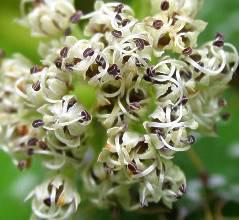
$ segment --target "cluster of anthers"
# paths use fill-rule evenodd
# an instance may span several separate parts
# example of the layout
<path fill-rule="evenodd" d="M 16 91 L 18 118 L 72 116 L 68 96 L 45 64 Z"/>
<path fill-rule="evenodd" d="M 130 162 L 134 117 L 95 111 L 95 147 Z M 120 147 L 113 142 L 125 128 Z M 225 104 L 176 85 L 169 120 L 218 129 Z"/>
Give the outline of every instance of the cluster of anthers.
<path fill-rule="evenodd" d="M 215 133 L 215 125 L 218 120 L 227 118 L 228 114 L 220 112 L 227 102 L 219 96 L 226 87 L 238 65 L 238 54 L 235 47 L 225 42 L 222 34 L 218 33 L 214 40 L 198 48 L 197 43 L 199 34 L 206 28 L 206 22 L 194 19 L 202 2 L 198 0 L 151 0 L 152 14 L 142 20 L 138 20 L 129 6 L 118 3 L 106 3 L 96 0 L 94 12 L 85 14 L 75 8 L 72 0 L 22 0 L 21 7 L 23 17 L 20 22 L 31 29 L 34 36 L 44 36 L 51 40 L 40 44 L 39 51 L 41 58 L 41 65 L 33 65 L 31 61 L 18 54 L 8 59 L 1 50 L 0 118 L 1 148 L 11 156 L 14 163 L 21 170 L 30 167 L 33 156 L 40 155 L 44 164 L 52 173 L 52 177 L 34 190 L 28 198 L 32 198 L 33 219 L 67 219 L 76 211 L 80 201 L 78 191 L 83 190 L 84 200 L 89 199 L 98 206 L 103 207 L 119 206 L 128 210 L 135 210 L 158 202 L 169 207 L 186 192 L 186 182 L 184 174 L 171 160 L 176 152 L 187 151 L 196 140 L 192 133 Z M 96 101 L 88 110 L 75 93 L 75 89 L 80 90 L 84 82 L 95 89 Z M 93 146 L 91 139 L 94 131 L 94 138 L 102 139 L 97 133 L 103 134 L 99 129 L 106 129 L 106 146 Z M 82 29 L 82 33 L 79 39 L 77 30 Z M 82 186 L 77 190 L 79 178 Z"/>

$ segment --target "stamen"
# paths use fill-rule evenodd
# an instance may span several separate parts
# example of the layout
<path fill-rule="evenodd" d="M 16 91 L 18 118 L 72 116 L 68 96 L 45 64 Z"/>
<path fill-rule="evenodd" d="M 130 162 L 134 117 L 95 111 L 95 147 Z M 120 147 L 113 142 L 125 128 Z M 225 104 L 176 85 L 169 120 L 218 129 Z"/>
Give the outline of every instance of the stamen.
<path fill-rule="evenodd" d="M 38 80 L 37 82 L 32 85 L 33 90 L 35 91 L 39 91 L 41 88 L 40 81 Z"/>
<path fill-rule="evenodd" d="M 43 126 L 44 124 L 43 120 L 39 119 L 34 121 L 33 122 L 32 124 L 33 128 L 38 128 Z"/>
<path fill-rule="evenodd" d="M 190 47 L 188 47 L 184 49 L 183 52 L 184 55 L 191 55 L 192 53 L 192 48 Z"/>
<path fill-rule="evenodd" d="M 161 4 L 161 10 L 164 11 L 168 10 L 169 8 L 169 2 L 167 1 L 163 1 Z"/>
<path fill-rule="evenodd" d="M 157 30 L 161 29 L 163 26 L 163 21 L 161 20 L 155 20 L 153 23 L 153 27 Z"/>
<path fill-rule="evenodd" d="M 223 47 L 224 45 L 224 35 L 221 33 L 217 33 L 216 38 L 216 39 L 213 44 L 215 46 L 219 47 Z"/>
<path fill-rule="evenodd" d="M 120 31 L 115 30 L 111 32 L 113 36 L 117 38 L 121 38 L 122 36 L 122 32 Z"/>
<path fill-rule="evenodd" d="M 79 22 L 83 14 L 82 11 L 79 10 L 74 13 L 76 14 L 74 14 L 70 17 L 70 21 L 75 24 Z"/>
<path fill-rule="evenodd" d="M 90 57 L 94 55 L 94 50 L 91 48 L 87 48 L 83 53 L 83 55 L 85 58 Z"/>
<path fill-rule="evenodd" d="M 66 58 L 68 54 L 69 48 L 68 47 L 64 47 L 60 52 L 60 56 L 63 58 Z"/>
<path fill-rule="evenodd" d="M 54 63 L 55 63 L 56 67 L 59 69 L 61 69 L 62 65 L 62 59 L 61 58 L 57 58 Z"/>

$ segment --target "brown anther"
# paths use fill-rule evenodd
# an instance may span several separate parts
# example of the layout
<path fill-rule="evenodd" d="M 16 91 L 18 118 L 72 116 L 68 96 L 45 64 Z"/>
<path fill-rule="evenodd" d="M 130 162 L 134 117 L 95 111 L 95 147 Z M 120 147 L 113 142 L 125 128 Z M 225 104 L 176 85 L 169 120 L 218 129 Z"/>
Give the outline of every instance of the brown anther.
<path fill-rule="evenodd" d="M 131 102 L 129 106 L 131 110 L 137 110 L 141 108 L 141 106 L 139 102 L 133 102 L 132 104 Z"/>
<path fill-rule="evenodd" d="M 115 30 L 111 32 L 113 36 L 117 38 L 121 38 L 122 36 L 122 32 L 120 31 Z"/>
<path fill-rule="evenodd" d="M 223 47 L 224 45 L 224 35 L 221 33 L 217 33 L 216 38 L 216 39 L 213 44 L 215 46 L 219 47 Z"/>
<path fill-rule="evenodd" d="M 88 58 L 86 57 L 90 57 L 94 55 L 94 50 L 91 48 L 87 48 L 83 53 L 83 57 Z"/>
<path fill-rule="evenodd" d="M 76 58 L 76 56 L 73 60 L 74 65 L 76 65 L 81 62 L 81 59 L 80 58 Z"/>
<path fill-rule="evenodd" d="M 135 44 L 138 49 L 139 50 L 143 50 L 145 45 L 144 40 L 140 38 L 135 38 L 134 41 Z"/>
<path fill-rule="evenodd" d="M 32 156 L 34 153 L 34 149 L 33 148 L 29 148 L 27 151 L 28 156 Z"/>
<path fill-rule="evenodd" d="M 79 10 L 77 11 L 70 17 L 70 21 L 75 24 L 79 22 L 83 14 L 82 11 Z"/>
<path fill-rule="evenodd" d="M 68 101 L 67 110 L 67 111 L 77 103 L 77 100 L 73 97 Z"/>
<path fill-rule="evenodd" d="M 66 28 L 66 30 L 64 31 L 64 35 L 67 36 L 71 35 L 72 31 L 70 27 Z"/>
<path fill-rule="evenodd" d="M 195 143 L 196 141 L 195 137 L 193 135 L 189 135 L 187 139 L 187 143 L 191 145 Z"/>
<path fill-rule="evenodd" d="M 183 183 L 179 188 L 179 191 L 182 193 L 186 193 L 186 187 Z"/>
<path fill-rule="evenodd" d="M 188 101 L 188 98 L 185 96 L 184 95 L 181 101 L 181 104 L 184 105 L 186 105 Z"/>
<path fill-rule="evenodd" d="M 161 20 L 155 20 L 153 23 L 153 27 L 157 30 L 161 29 L 163 25 L 163 21 Z"/>
<path fill-rule="evenodd" d="M 33 120 L 32 127 L 34 128 L 38 128 L 44 125 L 44 124 L 43 120 L 39 119 L 34 121 Z"/>
<path fill-rule="evenodd" d="M 97 59 L 95 60 L 97 64 L 103 68 L 104 70 L 106 67 L 106 63 L 104 58 L 99 55 L 95 58 Z"/>
<path fill-rule="evenodd" d="M 120 71 L 117 65 L 118 64 L 114 64 L 110 66 L 107 71 L 109 73 L 107 74 L 113 75 L 114 75 L 114 76 L 119 74 Z"/>
<path fill-rule="evenodd" d="M 47 198 L 43 200 L 43 202 L 47 207 L 51 207 L 51 199 L 49 198 Z"/>
<path fill-rule="evenodd" d="M 221 97 L 218 101 L 218 106 L 222 108 L 226 106 L 227 104 L 226 100 L 222 98 Z"/>
<path fill-rule="evenodd" d="M 47 144 L 43 141 L 39 141 L 38 143 L 39 147 L 43 150 L 46 150 L 48 148 Z"/>
<path fill-rule="evenodd" d="M 122 4 L 118 4 L 120 5 L 116 6 L 114 12 L 119 13 L 121 13 L 123 8 L 124 8 L 124 5 Z"/>
<path fill-rule="evenodd" d="M 126 19 L 122 20 L 122 26 L 125 27 L 129 22 L 130 24 L 130 20 L 129 19 Z"/>
<path fill-rule="evenodd" d="M 28 141 L 27 145 L 29 146 L 33 146 L 37 145 L 38 141 L 38 139 L 36 138 L 30 138 Z"/>
<path fill-rule="evenodd" d="M 66 58 L 68 54 L 69 48 L 68 47 L 64 47 L 62 50 L 61 48 L 60 55 L 62 58 Z"/>
<path fill-rule="evenodd" d="M 91 119 L 91 117 L 89 113 L 85 110 L 81 112 L 81 116 L 83 117 L 81 120 L 81 122 L 90 121 Z"/>
<path fill-rule="evenodd" d="M 37 82 L 32 85 L 32 89 L 35 91 L 39 91 L 41 88 L 40 81 L 38 80 Z"/>
<path fill-rule="evenodd" d="M 62 59 L 61 58 L 57 58 L 54 63 L 55 63 L 55 66 L 59 69 L 61 69 L 62 65 Z"/>
<path fill-rule="evenodd" d="M 20 125 L 18 126 L 17 127 L 17 134 L 20 136 L 24 136 L 28 134 L 29 130 L 27 126 L 28 125 Z"/>
<path fill-rule="evenodd" d="M 66 70 L 70 72 L 74 71 L 73 70 L 74 64 L 70 63 L 66 63 L 65 66 Z"/>
<path fill-rule="evenodd" d="M 188 47 L 184 49 L 183 52 L 184 55 L 188 55 L 188 56 L 192 54 L 192 48 L 190 47 Z"/>
<path fill-rule="evenodd" d="M 33 74 L 41 71 L 42 69 L 42 67 L 37 66 L 39 65 L 35 65 L 30 69 L 30 73 Z"/>
<path fill-rule="evenodd" d="M 222 120 L 227 121 L 230 119 L 231 114 L 227 112 L 223 113 L 221 115 Z"/>
<path fill-rule="evenodd" d="M 163 1 L 161 4 L 161 10 L 164 11 L 168 10 L 169 8 L 169 2 L 167 1 Z"/>
<path fill-rule="evenodd" d="M 139 171 L 135 163 L 136 162 L 130 162 L 127 166 L 130 171 L 135 175 L 139 173 Z"/>

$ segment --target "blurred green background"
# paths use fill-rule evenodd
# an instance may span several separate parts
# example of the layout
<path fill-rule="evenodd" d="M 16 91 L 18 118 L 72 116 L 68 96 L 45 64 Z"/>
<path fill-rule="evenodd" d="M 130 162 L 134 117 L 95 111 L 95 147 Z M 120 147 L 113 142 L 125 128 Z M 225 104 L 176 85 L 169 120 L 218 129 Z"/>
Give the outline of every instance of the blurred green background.
<path fill-rule="evenodd" d="M 230 154 L 231 146 L 239 144 L 239 82 L 237 73 L 230 89 L 225 94 L 229 104 L 226 110 L 230 112 L 232 116 L 229 122 L 218 125 L 218 137 L 212 138 L 204 138 L 198 141 L 194 148 L 207 167 L 209 174 L 214 174 L 223 175 L 228 183 L 224 190 L 226 191 L 233 186 L 239 186 L 239 152 L 234 152 L 233 156 Z M 9 157 L 0 151 L 0 220 L 25 220 L 29 219 L 30 213 L 30 204 L 23 202 L 28 192 L 32 189 L 34 185 L 42 180 L 42 169 L 39 162 L 35 162 L 32 170 L 28 171 L 20 172 L 13 166 Z M 20 52 L 36 62 L 38 62 L 38 57 L 36 52 L 38 41 L 30 37 L 30 34 L 28 30 L 20 27 L 16 24 L 16 20 L 19 16 L 19 0 L 12 0 L 8 1 L 0 0 L 1 4 L 0 9 L 0 48 L 2 48 L 10 55 L 15 52 Z M 199 17 L 208 22 L 209 24 L 206 30 L 200 38 L 200 42 L 214 38 L 216 32 L 224 32 L 226 40 L 239 47 L 239 0 L 206 0 Z M 177 154 L 176 159 L 188 177 L 192 178 L 198 175 L 192 164 L 188 159 L 186 154 Z M 112 215 L 104 211 L 95 210 L 95 212 L 84 214 L 77 219 L 113 219 Z M 147 10 L 144 6 L 148 0 L 125 0 L 124 2 L 130 4 L 136 9 L 139 16 L 143 16 Z M 77 4 L 85 11 L 92 9 L 93 0 L 76 0 Z M 123 214 L 120 219 L 144 219 L 144 215 L 136 215 L 132 214 Z M 235 219 L 239 219 L 239 206 L 228 213 Z M 151 219 L 162 219 L 155 215 Z M 198 219 L 203 219 L 199 214 Z M 192 220 L 197 219 L 193 217 Z"/>

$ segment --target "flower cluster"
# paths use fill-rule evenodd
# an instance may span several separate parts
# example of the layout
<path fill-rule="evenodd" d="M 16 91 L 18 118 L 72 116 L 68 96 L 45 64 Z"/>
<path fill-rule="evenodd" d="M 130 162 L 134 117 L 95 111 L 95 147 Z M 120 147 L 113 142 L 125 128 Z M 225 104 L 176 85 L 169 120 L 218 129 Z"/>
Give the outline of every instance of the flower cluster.
<path fill-rule="evenodd" d="M 33 218 L 42 219 L 66 219 L 75 212 L 80 201 L 76 188 L 70 184 L 68 179 L 81 179 L 85 196 L 100 207 L 119 206 L 129 210 L 134 210 L 156 203 L 161 203 L 169 207 L 186 192 L 186 180 L 183 172 L 171 160 L 176 153 L 188 150 L 196 140 L 192 133 L 215 133 L 215 125 L 218 120 L 228 117 L 225 113 L 221 116 L 221 110 L 227 103 L 220 96 L 226 87 L 238 65 L 238 53 L 234 46 L 225 42 L 222 34 L 218 33 L 214 40 L 198 47 L 198 36 L 206 28 L 206 23 L 195 19 L 202 0 L 151 0 L 152 8 L 152 15 L 142 20 L 138 20 L 129 6 L 118 3 L 106 3 L 96 0 L 94 12 L 85 15 L 80 11 L 75 9 L 71 0 L 33 0 L 29 1 L 23 0 L 21 5 L 23 14 L 22 23 L 30 27 L 33 35 L 45 36 L 49 41 L 40 44 L 39 51 L 41 58 L 41 65 L 34 65 L 24 57 L 17 55 L 10 59 L 5 58 L 1 59 L 0 128 L 2 149 L 11 155 L 15 164 L 21 169 L 28 168 L 34 155 L 40 155 L 44 165 L 56 176 L 38 187 L 31 193 L 33 214 Z M 94 104 L 90 107 L 84 105 L 76 91 L 80 91 L 83 82 L 96 91 Z M 92 132 L 95 138 L 101 139 L 99 128 L 106 131 L 105 146 L 92 146 Z M 73 34 L 83 20 L 88 20 L 83 30 L 80 39 Z M 71 172 L 71 178 L 64 177 Z"/>

